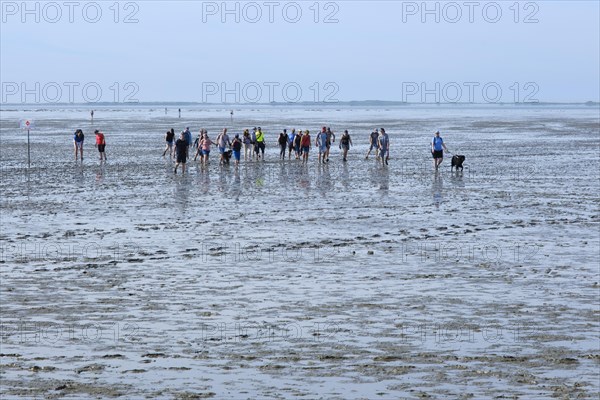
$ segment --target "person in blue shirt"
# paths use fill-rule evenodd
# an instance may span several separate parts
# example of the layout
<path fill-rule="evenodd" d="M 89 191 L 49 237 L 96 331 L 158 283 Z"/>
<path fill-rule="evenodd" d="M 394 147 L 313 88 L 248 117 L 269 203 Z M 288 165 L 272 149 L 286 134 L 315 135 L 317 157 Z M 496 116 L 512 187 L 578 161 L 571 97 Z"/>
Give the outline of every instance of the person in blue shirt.
<path fill-rule="evenodd" d="M 318 134 L 315 140 L 315 145 L 318 149 L 319 153 L 318 159 L 320 164 L 321 162 L 324 163 L 326 162 L 327 148 L 327 134 L 326 127 L 322 127 L 322 131 Z"/>
<path fill-rule="evenodd" d="M 189 127 L 186 127 L 185 131 L 184 132 L 184 139 L 186 142 L 188 147 L 187 154 L 186 154 L 189 159 L 189 148 L 192 146 L 193 142 L 192 134 Z"/>
<path fill-rule="evenodd" d="M 295 129 L 291 129 L 293 130 L 289 133 L 288 134 L 287 142 L 288 148 L 288 159 L 291 159 L 291 154 L 293 149 L 294 151 L 294 143 L 296 135 Z"/>
<path fill-rule="evenodd" d="M 77 129 L 74 135 L 74 141 L 75 159 L 77 162 L 78 154 L 78 150 L 79 152 L 81 161 L 83 161 L 83 153 L 84 135 L 83 131 L 81 129 Z"/>
<path fill-rule="evenodd" d="M 443 140 L 440 136 L 440 132 L 438 130 L 434 136 L 431 143 L 431 150 L 434 161 L 434 166 L 436 171 L 443 160 L 443 150 L 447 151 L 446 145 L 444 144 Z"/>

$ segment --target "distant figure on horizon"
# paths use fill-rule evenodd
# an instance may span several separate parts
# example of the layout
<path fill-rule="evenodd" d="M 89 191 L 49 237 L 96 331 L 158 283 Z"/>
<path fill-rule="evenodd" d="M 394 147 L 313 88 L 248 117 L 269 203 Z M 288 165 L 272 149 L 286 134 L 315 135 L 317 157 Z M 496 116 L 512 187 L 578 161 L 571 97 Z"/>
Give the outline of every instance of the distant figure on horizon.
<path fill-rule="evenodd" d="M 178 112 L 179 114 L 179 118 L 181 118 L 181 110 L 179 107 Z"/>
<path fill-rule="evenodd" d="M 436 171 L 443 160 L 443 150 L 447 151 L 446 145 L 443 140 L 440 136 L 440 132 L 438 130 L 434 136 L 431 143 L 431 151 L 434 161 L 434 167 Z"/>
<path fill-rule="evenodd" d="M 80 158 L 82 162 L 83 160 L 83 153 L 84 135 L 83 131 L 81 129 L 77 129 L 74 135 L 74 142 L 75 160 L 77 161 L 78 153 L 79 151 Z"/>
<path fill-rule="evenodd" d="M 94 114 L 94 110 L 91 110 L 90 114 L 91 116 L 91 120 L 93 124 Z"/>
<path fill-rule="evenodd" d="M 106 144 L 105 141 L 105 137 L 103 133 L 98 130 L 95 130 L 95 134 L 96 142 L 95 146 L 97 147 L 100 154 L 100 160 L 101 162 L 104 158 L 104 161 L 106 161 L 105 148 Z"/>

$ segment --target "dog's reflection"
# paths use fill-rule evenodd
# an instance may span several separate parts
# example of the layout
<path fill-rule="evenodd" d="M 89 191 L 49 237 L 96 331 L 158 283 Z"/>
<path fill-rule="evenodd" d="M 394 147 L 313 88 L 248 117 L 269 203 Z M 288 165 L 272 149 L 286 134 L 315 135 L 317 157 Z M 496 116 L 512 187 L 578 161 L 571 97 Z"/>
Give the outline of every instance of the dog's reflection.
<path fill-rule="evenodd" d="M 432 186 L 432 192 L 434 205 L 437 207 L 441 206 L 440 205 L 443 201 L 443 179 L 441 174 L 436 170 L 434 174 L 434 176 Z"/>

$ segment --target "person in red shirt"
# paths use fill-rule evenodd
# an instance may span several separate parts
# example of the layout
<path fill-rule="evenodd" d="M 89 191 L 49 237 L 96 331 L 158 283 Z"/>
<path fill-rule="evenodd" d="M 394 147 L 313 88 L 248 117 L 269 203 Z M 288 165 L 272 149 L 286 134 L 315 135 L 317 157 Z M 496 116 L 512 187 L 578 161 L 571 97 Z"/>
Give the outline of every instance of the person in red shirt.
<path fill-rule="evenodd" d="M 103 158 L 106 162 L 105 147 L 105 137 L 103 133 L 98 130 L 95 130 L 96 143 L 96 147 L 97 147 L 100 154 L 100 159 L 102 162 Z"/>
<path fill-rule="evenodd" d="M 302 158 L 302 162 L 303 164 L 307 163 L 311 144 L 311 139 L 310 137 L 309 130 L 306 130 L 303 135 L 301 141 L 300 146 L 301 144 Z"/>

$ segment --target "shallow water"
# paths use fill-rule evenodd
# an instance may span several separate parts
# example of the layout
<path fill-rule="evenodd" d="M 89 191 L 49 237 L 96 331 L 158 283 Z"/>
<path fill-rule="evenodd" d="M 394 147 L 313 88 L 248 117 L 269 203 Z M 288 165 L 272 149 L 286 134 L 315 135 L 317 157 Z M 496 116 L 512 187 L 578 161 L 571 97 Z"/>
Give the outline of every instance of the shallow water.
<path fill-rule="evenodd" d="M 242 162 L 241 167 L 220 167 L 213 150 L 209 168 L 190 162 L 187 175 L 173 175 L 171 159 L 160 157 L 166 128 L 206 127 L 213 138 L 223 125 L 231 126 L 227 109 L 184 109 L 184 120 L 164 113 L 164 108 L 121 108 L 96 111 L 94 126 L 106 132 L 108 163 L 99 164 L 86 109 L 3 110 L 0 137 L 2 205 L 2 308 L 2 397 L 57 397 L 304 398 L 536 397 L 596 398 L 599 392 L 599 251 L 598 182 L 599 115 L 597 107 L 540 107 L 354 109 L 236 108 L 233 133 L 243 127 L 262 126 L 270 141 L 265 162 Z M 346 164 L 334 145 L 330 163 L 319 166 L 314 153 L 306 167 L 294 160 L 277 161 L 276 133 L 283 127 L 309 129 L 315 133 L 326 120 L 336 133 L 349 128 L 354 144 Z M 464 172 L 450 172 L 449 159 L 436 174 L 427 149 L 432 131 L 440 129 L 450 151 L 467 155 Z M 390 135 L 392 148 L 388 168 L 364 159 L 370 129 L 384 126 Z M 16 129 L 19 117 L 37 120 L 32 136 L 32 168 L 27 170 L 24 134 Z M 80 127 L 87 133 L 84 162 L 73 161 L 71 132 Z"/>

